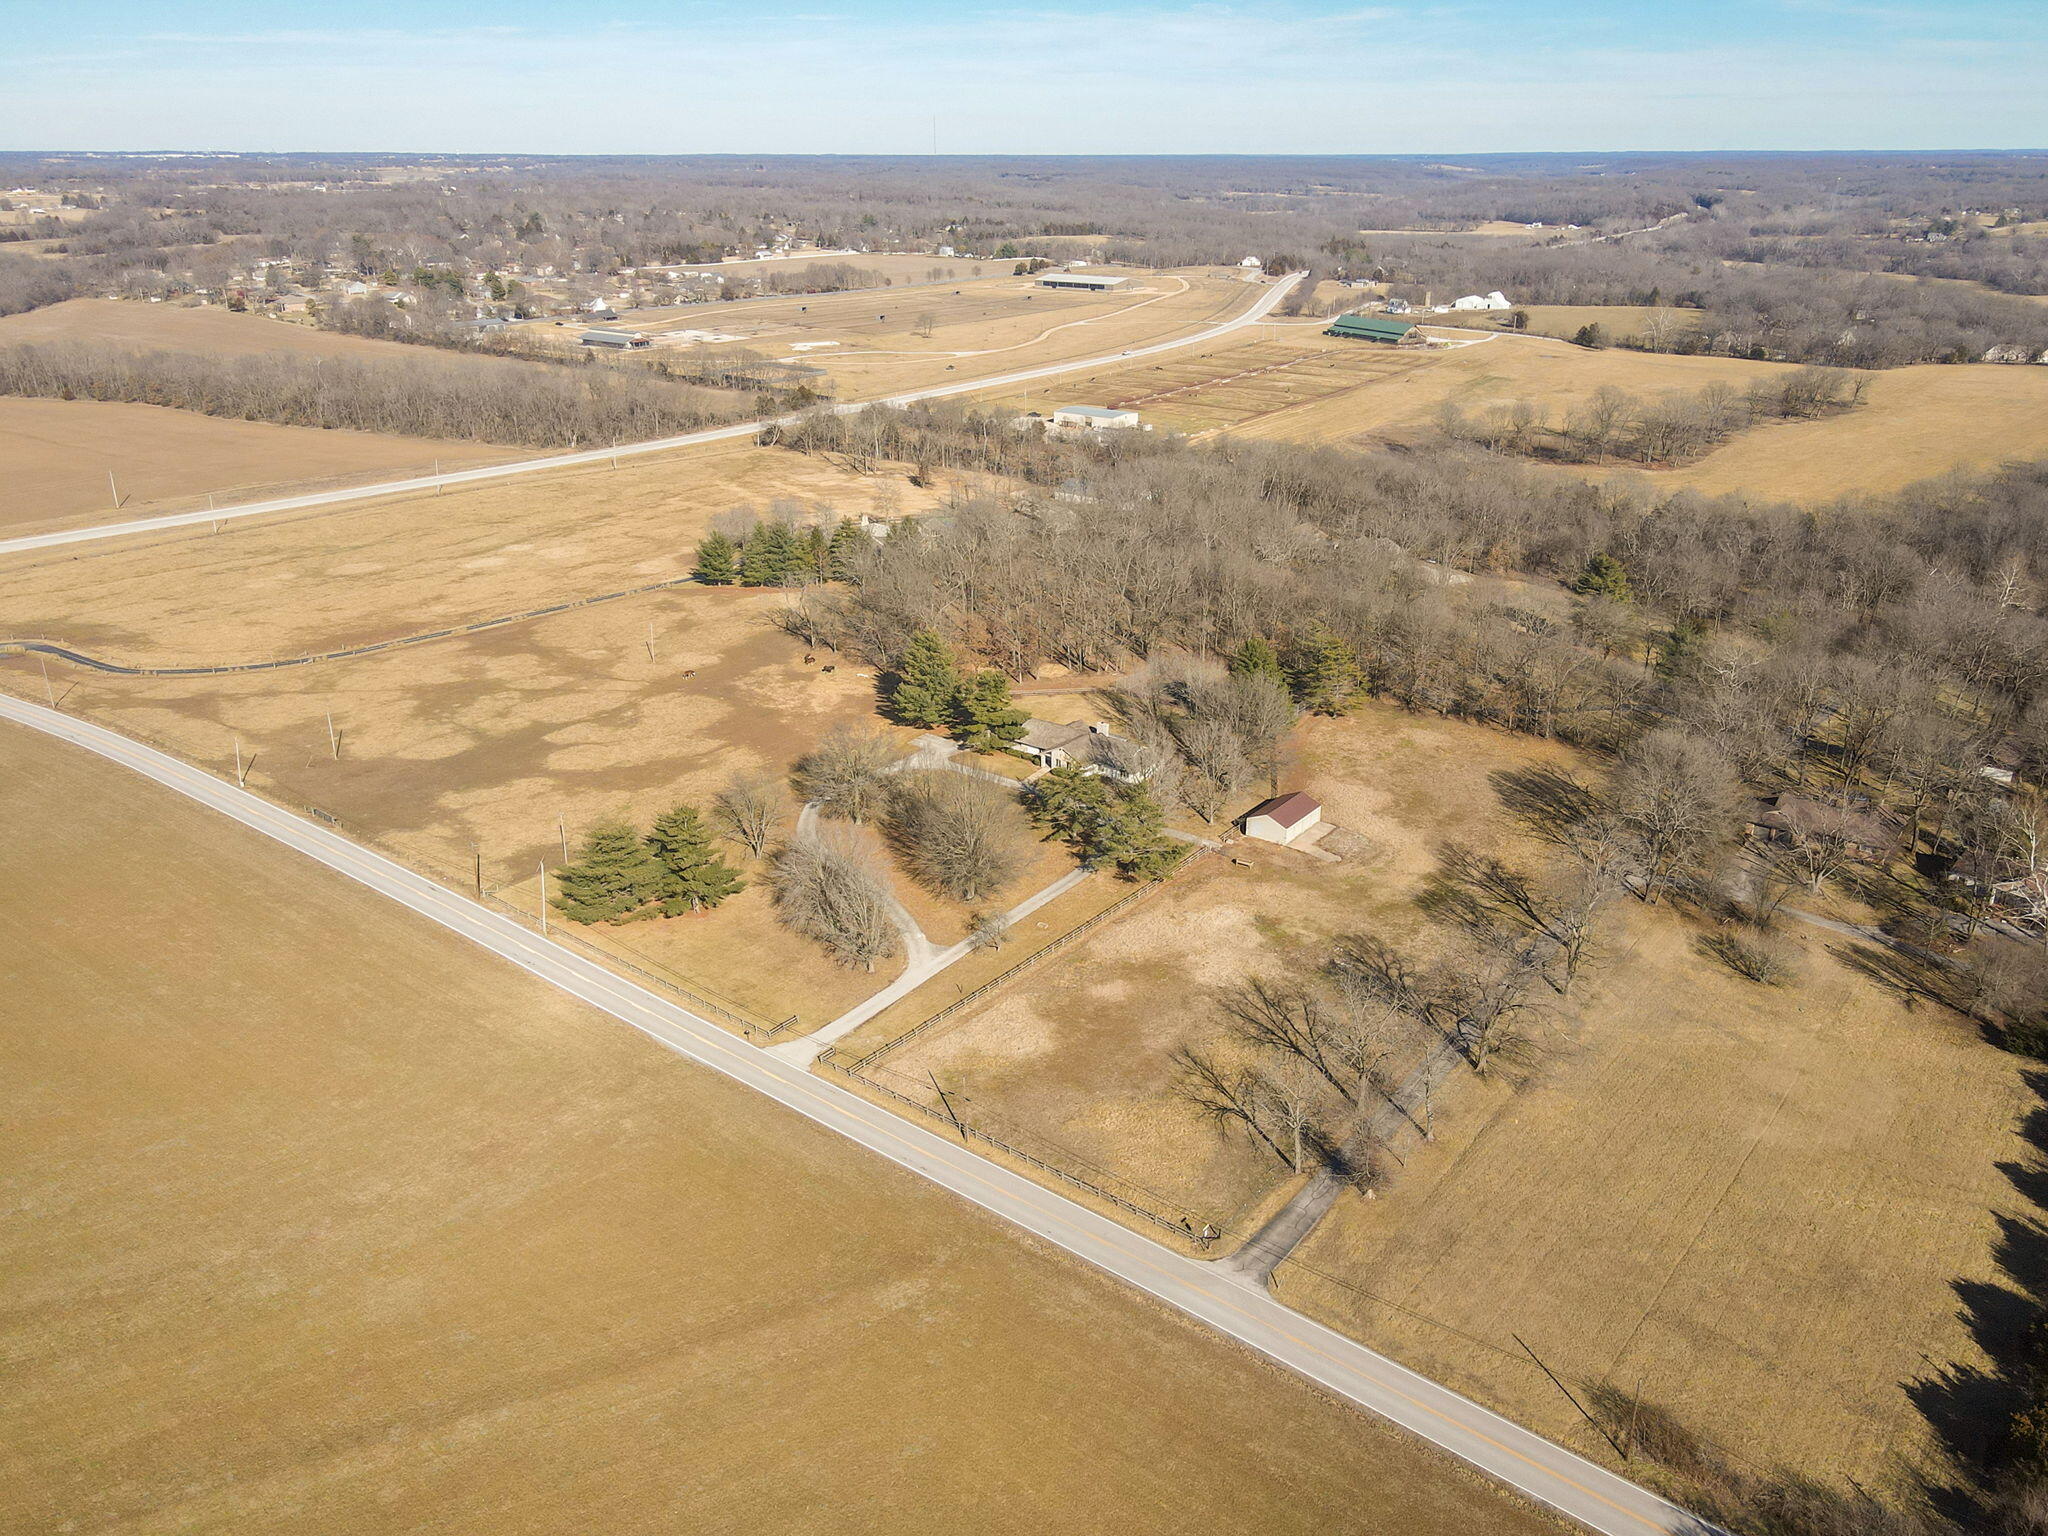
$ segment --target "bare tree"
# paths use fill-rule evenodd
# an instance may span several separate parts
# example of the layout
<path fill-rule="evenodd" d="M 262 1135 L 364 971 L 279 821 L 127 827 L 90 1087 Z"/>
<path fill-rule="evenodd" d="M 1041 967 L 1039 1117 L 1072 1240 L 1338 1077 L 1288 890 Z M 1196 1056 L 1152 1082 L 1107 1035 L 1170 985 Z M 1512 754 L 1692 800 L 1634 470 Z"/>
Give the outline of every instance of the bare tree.
<path fill-rule="evenodd" d="M 1229 1067 L 1193 1047 L 1177 1047 L 1171 1058 L 1175 1073 L 1171 1092 L 1202 1114 L 1224 1132 L 1237 1129 L 1291 1168 L 1297 1166 L 1286 1141 L 1277 1138 L 1270 1127 L 1266 1085 L 1259 1073 L 1248 1067 Z"/>
<path fill-rule="evenodd" d="M 803 800 L 817 802 L 825 815 L 860 822 L 871 820 L 883 807 L 887 783 L 899 755 L 895 743 L 885 732 L 841 726 L 835 729 L 795 762 L 791 775 L 792 787 Z"/>
<path fill-rule="evenodd" d="M 779 917 L 785 925 L 825 946 L 842 963 L 872 971 L 877 963 L 896 954 L 902 946 L 880 858 L 871 836 L 858 830 L 834 828 L 798 837 L 778 854 L 770 878 Z"/>
<path fill-rule="evenodd" d="M 1615 812 L 1640 849 L 1644 874 L 1642 895 L 1653 902 L 1659 890 L 1694 872 L 1716 843 L 1728 836 L 1741 790 L 1732 767 L 1714 743 L 1681 728 L 1664 727 L 1650 733 L 1624 753 L 1615 771 L 1611 788 Z"/>
<path fill-rule="evenodd" d="M 937 894 L 972 902 L 1013 878 L 1020 866 L 1020 815 L 1013 795 L 997 786 L 962 773 L 942 770 L 898 774 L 890 786 L 883 818 L 886 831 L 914 879 Z"/>
<path fill-rule="evenodd" d="M 758 857 L 764 853 L 789 811 L 789 796 L 780 776 L 764 771 L 744 771 L 733 775 L 711 799 L 711 816 L 721 832 Z"/>

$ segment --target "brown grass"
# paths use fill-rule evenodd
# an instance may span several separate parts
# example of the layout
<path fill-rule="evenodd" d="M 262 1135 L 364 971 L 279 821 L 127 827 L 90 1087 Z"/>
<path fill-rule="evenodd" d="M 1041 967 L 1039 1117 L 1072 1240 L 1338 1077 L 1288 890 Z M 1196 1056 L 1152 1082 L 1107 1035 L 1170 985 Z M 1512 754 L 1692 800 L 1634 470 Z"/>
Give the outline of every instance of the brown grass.
<path fill-rule="evenodd" d="M 655 335 L 667 330 L 706 330 L 738 338 L 739 346 L 823 368 L 835 393 L 846 399 L 870 398 L 924 386 L 994 375 L 1171 338 L 1219 323 L 1252 302 L 1256 286 L 1203 272 L 1135 274 L 1124 290 L 1100 294 L 1040 289 L 1030 279 L 1006 276 L 964 281 L 957 294 L 947 287 L 802 296 L 732 306 L 693 306 L 647 327 Z M 933 317 L 933 335 L 917 334 L 922 315 Z"/>
<path fill-rule="evenodd" d="M 0 848 L 10 934 L 41 962 L 9 979 L 5 1252 L 12 1304 L 0 1332 L 11 1375 L 0 1418 L 10 1530 L 501 1532 L 736 1530 L 892 1532 L 963 1521 L 978 1530 L 1305 1532 L 1359 1521 L 1400 1536 L 1538 1532 L 1550 1526 L 1400 1438 L 970 1209 L 279 847 L 118 769 L 11 729 L 0 736 L 0 771 L 53 807 L 91 805 L 93 814 L 29 817 Z"/>
<path fill-rule="evenodd" d="M 440 354 L 409 344 L 320 330 L 308 324 L 231 311 L 217 306 L 192 306 L 87 297 L 0 318 L 0 346 L 65 341 L 87 341 L 144 351 L 157 349 L 229 357 L 286 353 L 314 357 L 346 357 L 417 362 Z"/>
<path fill-rule="evenodd" d="M 891 506 L 914 512 L 935 504 L 939 492 L 910 485 L 899 471 L 858 477 L 813 458 L 741 444 L 715 444 L 596 468 L 533 475 L 430 495 L 388 498 L 295 514 L 91 546 L 87 550 L 0 557 L 0 638 L 49 634 L 127 664 L 220 664 L 302 654 L 411 634 L 685 575 L 712 517 L 739 504 L 766 512 L 779 498 L 849 516 Z"/>
<path fill-rule="evenodd" d="M 1648 475 L 1654 486 L 1821 502 L 1853 494 L 1885 494 L 1923 478 L 2048 454 L 2048 371 L 1995 365 L 1929 365 L 1867 373 L 1867 404 L 1829 419 L 1754 427 L 1684 468 Z M 1237 430 L 1247 436 L 1322 443 L 1410 443 L 1431 441 L 1439 409 L 1447 401 L 1474 415 L 1494 406 L 1526 400 L 1555 421 L 1608 384 L 1639 396 L 1695 391 L 1717 382 L 1739 389 L 1784 375 L 1791 365 L 1610 350 L 1591 352 L 1548 339 L 1504 336 L 1262 419 Z M 1607 477 L 1611 469 L 1560 468 L 1555 472 Z"/>
<path fill-rule="evenodd" d="M 1790 927 L 1804 980 L 1778 989 L 1742 982 L 1696 951 L 1697 927 L 1672 911 L 1627 903 L 1586 985 L 1537 1021 L 1533 1052 L 1491 1083 L 1460 1072 L 1436 1098 L 1437 1141 L 1405 1147 L 1398 1177 L 1376 1201 L 1347 1196 L 1279 1280 L 1282 1297 L 1590 1454 L 1602 1447 L 1512 1341 L 1519 1332 L 1571 1383 L 1605 1382 L 1669 1406 L 1756 1464 L 1879 1480 L 1930 1443 L 1912 1393 L 1951 1363 L 1965 1370 L 1986 1365 L 1952 1288 L 2000 1279 L 2001 1215 L 2026 1209 L 2002 1169 L 2025 1163 L 2015 1119 L 2028 1102 L 2013 1061 L 1949 1018 L 1913 1012 L 1841 966 L 1824 935 Z M 1539 861 L 1500 818 L 1488 774 L 1522 762 L 1570 762 L 1568 752 L 1494 732 L 1373 707 L 1346 721 L 1309 723 L 1290 780 L 1324 800 L 1326 817 L 1367 840 L 1364 857 L 1336 867 L 1246 842 L 1230 847 L 1251 869 L 1218 860 L 1022 978 L 988 1005 L 891 1056 L 888 1081 L 908 1093 L 931 1072 L 981 1121 L 1037 1150 L 1244 1231 L 1284 1180 L 1279 1164 L 1196 1123 L 1167 1096 L 1166 1052 L 1212 1028 L 1214 989 L 1247 974 L 1296 974 L 1335 933 L 1366 931 L 1410 945 L 1430 942 L 1414 900 L 1439 840 L 1456 837 Z"/>
<path fill-rule="evenodd" d="M 1911 1012 L 1844 970 L 1810 929 L 1788 932 L 1803 953 L 1804 982 L 1781 990 L 1739 981 L 1693 951 L 1690 930 L 1666 913 L 1629 909 L 1616 940 L 1624 955 L 1590 980 L 1579 1025 L 1557 1021 L 1541 1034 L 1536 1083 L 1518 1094 L 1465 1080 L 1443 1096 L 1436 1143 L 1412 1150 L 1402 1178 L 1376 1202 L 1345 1198 L 1299 1253 L 1305 1267 L 1284 1274 L 1281 1292 L 1347 1331 L 1593 1455 L 1605 1449 L 1509 1337 L 1519 1332 L 1564 1379 L 1583 1386 L 1600 1381 L 1670 1408 L 1759 1467 L 1882 1481 L 1927 1451 L 1930 1435 L 1912 1394 L 1946 1367 L 1987 1364 L 1957 1303 L 1957 1289 L 1998 1280 L 1999 1213 L 2024 1207 L 1998 1165 L 2024 1152 L 2013 1130 L 2023 1099 L 2014 1062 L 1947 1017 Z"/>
<path fill-rule="evenodd" d="M 1287 1171 L 1262 1151 L 1222 1139 L 1168 1093 L 1174 1047 L 1214 1036 L 1215 992 L 1249 974 L 1283 976 L 1312 961 L 1329 938 L 1368 925 L 1382 933 L 1420 925 L 1409 898 L 1430 866 L 1429 844 L 1464 820 L 1472 837 L 1486 828 L 1469 810 L 1488 804 L 1485 774 L 1492 768 L 1556 757 L 1540 745 L 1457 723 L 1424 721 L 1389 707 L 1371 706 L 1350 722 L 1306 725 L 1288 783 L 1323 797 L 1329 819 L 1364 836 L 1372 846 L 1364 859 L 1333 865 L 1253 842 L 1234 843 L 1227 857 L 1211 857 L 1140 905 L 1037 967 L 988 1002 L 888 1058 L 891 1085 L 910 1093 L 929 1071 L 970 1100 L 978 1121 L 1080 1171 L 1099 1170 L 1235 1231 Z M 849 1045 L 856 1053 L 915 1021 L 899 1018 L 869 1025 Z M 1073 713 L 1056 702 L 1045 706 L 1053 719 Z"/>
<path fill-rule="evenodd" d="M 0 504 L 0 531 L 10 537 L 205 506 L 212 492 L 222 506 L 347 484 L 372 482 L 515 459 L 532 451 L 452 443 L 438 460 L 434 443 L 412 438 L 231 420 L 145 405 L 0 397 L 0 478 L 10 489 Z M 117 510 L 112 499 L 116 487 L 122 500 Z"/>

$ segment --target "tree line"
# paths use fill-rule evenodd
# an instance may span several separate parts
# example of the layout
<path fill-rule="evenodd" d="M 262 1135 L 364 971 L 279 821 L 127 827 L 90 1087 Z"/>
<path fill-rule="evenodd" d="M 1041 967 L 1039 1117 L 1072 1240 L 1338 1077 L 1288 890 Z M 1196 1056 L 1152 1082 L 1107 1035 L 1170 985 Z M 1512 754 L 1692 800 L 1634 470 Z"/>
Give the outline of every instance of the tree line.
<path fill-rule="evenodd" d="M 1647 398 L 1610 386 L 1600 386 L 1586 402 L 1554 418 L 1529 401 L 1501 402 L 1472 413 L 1448 399 L 1439 412 L 1438 429 L 1447 437 L 1501 452 L 1586 464 L 1620 461 L 1646 466 L 1670 466 L 1686 463 L 1751 427 L 1776 421 L 1812 419 L 1841 413 L 1862 404 L 1868 379 L 1839 370 L 1808 367 L 1756 383 L 1745 391 L 1720 382 L 1695 391 L 1674 391 Z"/>
<path fill-rule="evenodd" d="M 745 418 L 756 408 L 755 399 L 603 368 L 559 369 L 480 359 L 363 360 L 275 354 L 232 357 L 159 351 L 137 352 L 83 341 L 0 347 L 0 395 L 144 403 L 240 419 L 431 438 L 549 447 L 597 446 L 670 435 Z"/>

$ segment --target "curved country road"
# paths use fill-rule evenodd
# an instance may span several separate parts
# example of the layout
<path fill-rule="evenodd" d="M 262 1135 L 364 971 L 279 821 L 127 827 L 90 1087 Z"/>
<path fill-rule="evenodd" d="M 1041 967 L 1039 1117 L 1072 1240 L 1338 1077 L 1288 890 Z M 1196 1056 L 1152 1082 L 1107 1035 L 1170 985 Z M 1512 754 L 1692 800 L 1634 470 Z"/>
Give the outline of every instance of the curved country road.
<path fill-rule="evenodd" d="M 1716 1529 L 1689 1512 L 1281 1305 L 1264 1290 L 1235 1279 L 1212 1263 L 1181 1256 L 753 1045 L 413 871 L 183 762 L 94 724 L 0 694 L 0 717 L 97 753 L 299 851 L 500 956 L 698 1062 L 946 1188 L 1426 1440 L 1601 1536 L 1714 1536 Z"/>
<path fill-rule="evenodd" d="M 147 532 L 225 522 L 253 516 L 303 510 L 378 497 L 475 483 L 529 473 L 609 462 L 614 459 L 751 436 L 767 426 L 794 418 L 772 417 L 627 445 L 568 453 L 386 483 L 282 498 L 241 506 L 156 517 L 0 540 L 0 554 L 24 552 Z M 1297 272 L 1266 288 L 1242 315 L 1193 334 L 1085 359 L 1049 364 L 993 377 L 962 380 L 867 401 L 849 402 L 832 408 L 839 414 L 850 414 L 874 405 L 903 405 L 1018 384 L 1183 348 L 1222 336 L 1262 320 L 1302 278 Z"/>

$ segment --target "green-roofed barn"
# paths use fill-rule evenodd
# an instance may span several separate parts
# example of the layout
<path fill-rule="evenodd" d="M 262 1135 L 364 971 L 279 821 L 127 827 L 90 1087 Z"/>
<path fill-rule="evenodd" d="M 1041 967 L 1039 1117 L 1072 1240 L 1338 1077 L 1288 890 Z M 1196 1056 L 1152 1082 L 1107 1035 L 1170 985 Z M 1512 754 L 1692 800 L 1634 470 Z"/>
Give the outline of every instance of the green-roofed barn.
<path fill-rule="evenodd" d="M 1424 335 L 1410 322 L 1379 315 L 1346 314 L 1338 317 L 1323 334 L 1334 337 L 1365 340 L 1394 345 L 1421 345 L 1425 340 Z"/>

